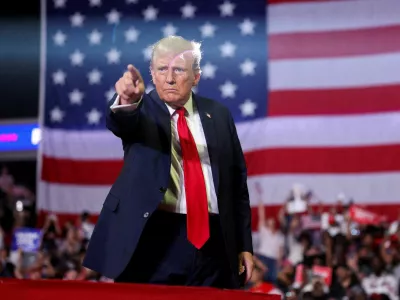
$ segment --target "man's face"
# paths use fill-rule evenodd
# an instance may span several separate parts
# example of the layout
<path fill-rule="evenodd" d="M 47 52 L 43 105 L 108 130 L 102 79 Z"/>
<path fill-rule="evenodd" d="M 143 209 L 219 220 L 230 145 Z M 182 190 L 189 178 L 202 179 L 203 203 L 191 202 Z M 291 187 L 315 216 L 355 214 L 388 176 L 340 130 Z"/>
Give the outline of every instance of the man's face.
<path fill-rule="evenodd" d="M 172 106 L 183 106 L 189 98 L 193 86 L 197 85 L 200 78 L 200 74 L 193 71 L 193 58 L 191 54 L 179 55 L 166 55 L 160 55 L 155 58 L 152 64 L 151 70 L 152 78 L 159 96 L 163 100 Z"/>

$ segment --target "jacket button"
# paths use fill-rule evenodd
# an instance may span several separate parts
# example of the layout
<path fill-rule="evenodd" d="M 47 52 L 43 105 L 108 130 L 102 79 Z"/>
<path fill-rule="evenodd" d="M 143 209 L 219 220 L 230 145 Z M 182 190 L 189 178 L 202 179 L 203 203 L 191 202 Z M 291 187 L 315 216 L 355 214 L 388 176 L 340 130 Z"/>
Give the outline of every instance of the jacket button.
<path fill-rule="evenodd" d="M 167 190 L 168 189 L 164 187 L 160 187 L 159 190 L 161 193 L 165 193 Z"/>
<path fill-rule="evenodd" d="M 150 215 L 149 214 L 147 211 L 146 213 L 144 213 L 143 217 L 146 218 Z"/>

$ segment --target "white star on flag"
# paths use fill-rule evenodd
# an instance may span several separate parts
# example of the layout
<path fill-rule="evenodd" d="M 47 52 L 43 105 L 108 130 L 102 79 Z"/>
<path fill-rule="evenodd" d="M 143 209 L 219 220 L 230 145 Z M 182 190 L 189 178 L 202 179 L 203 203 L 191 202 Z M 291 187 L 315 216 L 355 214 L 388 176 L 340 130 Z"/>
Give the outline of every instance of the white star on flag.
<path fill-rule="evenodd" d="M 65 111 L 64 113 L 60 108 L 56 106 L 50 112 L 50 118 L 52 122 L 62 122 L 63 119 L 65 115 Z"/>
<path fill-rule="evenodd" d="M 136 42 L 137 42 L 140 32 L 134 27 L 130 27 L 129 29 L 125 31 L 125 39 L 127 43 Z"/>
<path fill-rule="evenodd" d="M 149 61 L 151 60 L 152 52 L 152 46 L 150 46 L 146 47 L 144 50 L 143 48 L 143 53 L 145 61 Z"/>
<path fill-rule="evenodd" d="M 256 64 L 255 62 L 249 59 L 246 59 L 240 66 L 241 71 L 243 76 L 249 75 L 253 75 L 255 74 L 255 70 Z"/>
<path fill-rule="evenodd" d="M 243 35 L 253 35 L 254 33 L 254 28 L 256 24 L 249 19 L 245 19 L 242 23 L 239 24 L 239 28 L 240 28 L 242 36 Z"/>
<path fill-rule="evenodd" d="M 214 65 L 208 62 L 202 67 L 202 78 L 207 79 L 211 79 L 215 78 L 215 74 L 217 67 Z"/>
<path fill-rule="evenodd" d="M 75 14 L 70 17 L 71 26 L 74 27 L 82 27 L 84 20 L 85 17 L 81 14 L 78 12 L 75 13 Z"/>
<path fill-rule="evenodd" d="M 184 5 L 186 6 L 181 7 L 182 17 L 183 18 L 194 18 L 194 14 L 196 10 L 196 7 L 191 4 L 192 3 L 188 3 Z"/>
<path fill-rule="evenodd" d="M 54 7 L 57 8 L 64 8 L 65 6 L 66 0 L 54 0 Z"/>
<path fill-rule="evenodd" d="M 109 64 L 115 64 L 120 63 L 121 51 L 116 50 L 118 49 L 113 48 L 113 49 L 106 53 L 107 59 Z"/>
<path fill-rule="evenodd" d="M 102 74 L 98 69 L 93 69 L 92 71 L 88 73 L 88 78 L 90 86 L 91 85 L 95 84 L 99 84 L 101 80 Z"/>
<path fill-rule="evenodd" d="M 178 29 L 177 27 L 173 26 L 173 24 L 172 23 L 168 23 L 167 25 L 162 28 L 162 30 L 164 37 L 171 36 L 171 35 L 175 35 Z"/>
<path fill-rule="evenodd" d="M 58 70 L 52 74 L 53 79 L 53 83 L 56 84 L 63 85 L 65 84 L 66 74 L 66 73 L 61 70 Z"/>
<path fill-rule="evenodd" d="M 53 37 L 54 43 L 58 46 L 64 46 L 65 42 L 67 38 L 67 37 L 62 31 L 58 30 L 56 34 Z"/>
<path fill-rule="evenodd" d="M 114 9 L 113 9 L 106 15 L 108 24 L 118 24 L 120 22 L 121 14 L 121 13 Z"/>
<path fill-rule="evenodd" d="M 84 96 L 84 94 L 78 89 L 74 89 L 70 94 L 69 92 L 69 97 L 71 105 L 72 104 L 76 104 L 80 105 L 82 104 L 82 100 Z"/>
<path fill-rule="evenodd" d="M 255 113 L 256 107 L 257 109 L 257 104 L 251 100 L 250 99 L 246 99 L 243 103 L 239 105 L 239 107 L 241 111 L 243 116 L 245 117 L 249 116 L 253 116 Z"/>
<path fill-rule="evenodd" d="M 215 34 L 216 26 L 215 26 L 208 22 L 205 23 L 205 24 L 200 27 L 199 28 L 201 32 L 201 34 L 203 38 L 208 37 L 214 37 Z"/>
<path fill-rule="evenodd" d="M 138 0 L 126 0 L 126 4 L 129 4 L 127 5 L 132 4 L 137 4 L 138 2 Z"/>
<path fill-rule="evenodd" d="M 227 41 L 219 47 L 219 48 L 221 52 L 221 56 L 224 57 L 233 57 L 235 54 L 236 46 L 229 41 Z"/>
<path fill-rule="evenodd" d="M 230 81 L 225 81 L 225 83 L 219 87 L 223 98 L 234 98 L 235 96 L 235 94 L 237 87 L 238 86 L 234 84 Z"/>
<path fill-rule="evenodd" d="M 75 50 L 70 56 L 71 64 L 74 66 L 82 66 L 82 65 L 84 58 L 84 54 L 78 50 Z"/>
<path fill-rule="evenodd" d="M 147 7 L 143 12 L 144 17 L 145 21 L 153 21 L 157 19 L 158 9 L 155 8 L 151 5 Z"/>
<path fill-rule="evenodd" d="M 92 7 L 100 7 L 102 3 L 101 0 L 89 0 L 91 8 Z"/>
<path fill-rule="evenodd" d="M 111 87 L 108 91 L 105 92 L 105 97 L 107 102 L 111 100 L 115 94 L 115 89 Z"/>
<path fill-rule="evenodd" d="M 102 33 L 100 32 L 96 29 L 95 29 L 88 35 L 89 43 L 92 45 L 99 45 L 101 42 L 102 37 Z"/>
<path fill-rule="evenodd" d="M 86 114 L 88 120 L 88 124 L 98 124 L 102 115 L 102 113 L 95 108 L 94 107 L 91 111 Z"/>
<path fill-rule="evenodd" d="M 220 11 L 220 15 L 223 17 L 228 16 L 233 16 L 233 12 L 235 8 L 235 4 L 234 4 L 229 1 L 225 1 L 224 3 L 219 6 Z"/>

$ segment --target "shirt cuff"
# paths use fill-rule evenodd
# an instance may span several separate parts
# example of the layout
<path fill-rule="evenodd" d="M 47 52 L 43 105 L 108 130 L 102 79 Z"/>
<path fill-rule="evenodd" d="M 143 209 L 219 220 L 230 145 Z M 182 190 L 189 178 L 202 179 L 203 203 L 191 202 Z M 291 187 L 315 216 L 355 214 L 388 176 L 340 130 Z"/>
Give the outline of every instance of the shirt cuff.
<path fill-rule="evenodd" d="M 110 109 L 114 112 L 121 111 L 125 111 L 129 112 L 133 111 L 137 108 L 141 101 L 143 97 L 143 96 L 136 102 L 132 104 L 120 104 L 120 96 L 118 95 L 115 100 L 113 104 L 110 107 Z"/>

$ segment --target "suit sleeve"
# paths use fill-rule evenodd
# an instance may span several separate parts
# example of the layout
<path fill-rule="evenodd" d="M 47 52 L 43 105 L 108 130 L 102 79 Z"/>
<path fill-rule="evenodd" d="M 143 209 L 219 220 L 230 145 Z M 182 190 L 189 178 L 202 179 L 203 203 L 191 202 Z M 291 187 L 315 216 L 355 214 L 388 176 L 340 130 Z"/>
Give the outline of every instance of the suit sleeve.
<path fill-rule="evenodd" d="M 108 103 L 106 119 L 106 127 L 115 135 L 125 141 L 132 140 L 137 133 L 139 120 L 140 111 L 143 104 L 143 99 L 131 105 L 119 105 L 118 97 L 119 97 L 116 93 L 114 96 Z"/>
<path fill-rule="evenodd" d="M 235 124 L 231 115 L 229 113 L 229 118 L 231 134 L 233 145 L 234 157 L 233 166 L 234 186 L 235 190 L 234 195 L 234 203 L 235 223 L 237 224 L 236 231 L 236 236 L 238 243 L 238 248 L 239 252 L 247 251 L 253 254 L 253 249 L 251 225 L 251 210 L 247 182 L 247 169 L 245 160 L 239 138 L 238 137 Z"/>

